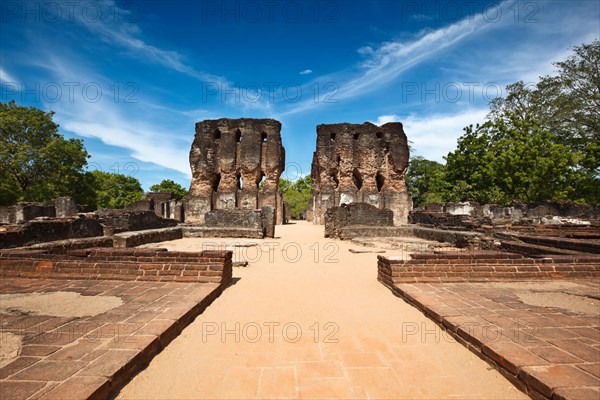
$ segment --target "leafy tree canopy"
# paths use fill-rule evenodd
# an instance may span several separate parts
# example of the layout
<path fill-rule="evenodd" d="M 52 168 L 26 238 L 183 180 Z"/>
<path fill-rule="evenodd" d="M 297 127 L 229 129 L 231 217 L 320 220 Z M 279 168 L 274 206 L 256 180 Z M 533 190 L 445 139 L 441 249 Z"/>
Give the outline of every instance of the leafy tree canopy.
<path fill-rule="evenodd" d="M 290 208 L 291 219 L 302 219 L 305 212 L 312 198 L 312 180 L 310 174 L 293 182 L 289 180 L 282 178 L 279 181 L 279 188 L 283 193 L 284 199 L 288 204 Z"/>
<path fill-rule="evenodd" d="M 0 199 L 1 204 L 11 204 L 17 201 L 47 201 L 53 198 L 65 195 L 72 195 L 79 203 L 89 203 L 93 198 L 87 190 L 83 190 L 86 182 L 86 178 L 83 169 L 87 163 L 88 154 L 81 140 L 75 139 L 65 139 L 58 131 L 58 126 L 52 119 L 54 112 L 45 112 L 34 107 L 18 106 L 12 101 L 8 103 L 0 103 L 0 188 L 2 192 Z"/>
<path fill-rule="evenodd" d="M 473 200 L 484 203 L 510 203 L 513 199 L 528 202 L 565 199 L 591 204 L 600 204 L 600 40 L 592 43 L 574 47 L 572 55 L 564 61 L 555 63 L 558 75 L 542 77 L 537 84 L 529 86 L 519 82 L 507 86 L 507 97 L 494 99 L 490 105 L 491 110 L 484 125 L 466 126 L 464 135 L 459 138 L 457 148 L 446 156 L 446 166 L 418 158 L 412 158 L 407 175 L 407 185 L 416 207 L 434 201 L 454 201 Z"/>
<path fill-rule="evenodd" d="M 188 190 L 183 187 L 179 184 L 169 179 L 165 179 L 158 184 L 150 185 L 150 190 L 154 192 L 172 192 L 178 200 L 182 199 L 184 197 L 188 194 Z"/>
<path fill-rule="evenodd" d="M 139 181 L 134 177 L 121 174 L 111 173 L 96 170 L 89 173 L 94 176 L 97 196 L 97 208 L 122 208 L 134 202 L 144 198 L 144 192 Z"/>

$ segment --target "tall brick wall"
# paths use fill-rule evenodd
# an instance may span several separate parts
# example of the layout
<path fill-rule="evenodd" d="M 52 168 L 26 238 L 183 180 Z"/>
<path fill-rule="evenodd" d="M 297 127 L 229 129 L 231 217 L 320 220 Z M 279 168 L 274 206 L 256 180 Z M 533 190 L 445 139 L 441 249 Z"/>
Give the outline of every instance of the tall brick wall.
<path fill-rule="evenodd" d="M 313 223 L 323 224 L 325 211 L 332 207 L 353 203 L 367 203 L 382 209 L 385 208 L 393 211 L 395 225 L 405 224 L 411 207 L 411 202 L 406 192 L 405 173 L 408 166 L 409 153 L 406 136 L 401 123 L 388 123 L 379 127 L 368 122 L 361 125 L 344 123 L 338 124 L 323 124 L 317 126 L 317 142 L 312 164 L 313 200 Z"/>
<path fill-rule="evenodd" d="M 185 199 L 185 222 L 203 223 L 205 214 L 213 209 L 259 209 L 267 205 L 274 208 L 279 223 L 283 222 L 283 207 L 279 204 L 281 199 L 278 190 L 278 182 L 285 165 L 285 154 L 280 135 L 281 123 L 272 119 L 229 119 L 224 118 L 216 120 L 205 120 L 196 124 L 196 133 L 190 152 L 190 162 L 192 173 L 192 181 L 189 195 Z"/>

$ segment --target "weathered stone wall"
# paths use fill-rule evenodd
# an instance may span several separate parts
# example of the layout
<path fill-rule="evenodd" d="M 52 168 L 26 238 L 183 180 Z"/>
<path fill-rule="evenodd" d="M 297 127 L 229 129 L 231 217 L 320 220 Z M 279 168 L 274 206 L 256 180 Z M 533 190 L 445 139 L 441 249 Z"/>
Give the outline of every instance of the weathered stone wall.
<path fill-rule="evenodd" d="M 146 200 L 151 200 L 153 203 L 153 209 L 156 215 L 160 217 L 178 220 L 179 221 L 183 221 L 182 210 L 183 204 L 177 200 L 172 192 L 148 192 L 146 195 Z"/>
<path fill-rule="evenodd" d="M 38 243 L 75 238 L 102 236 L 103 230 L 99 221 L 95 218 L 60 218 L 62 219 L 39 220 L 33 220 L 17 225 L 10 226 L 12 229 L 0 233 L 0 248 L 17 247 L 32 245 Z"/>
<path fill-rule="evenodd" d="M 55 209 L 55 216 L 58 218 L 63 218 L 73 216 L 77 214 L 80 210 L 76 202 L 72 197 L 64 196 L 65 197 L 60 197 L 52 200 L 52 203 Z"/>
<path fill-rule="evenodd" d="M 143 199 L 129 204 L 122 209 L 129 212 L 131 212 L 155 211 L 154 210 L 154 201 L 151 199 Z"/>
<path fill-rule="evenodd" d="M 378 280 L 387 286 L 392 287 L 398 283 L 431 283 L 480 282 L 529 280 L 578 279 L 597 279 L 600 275 L 600 257 L 596 255 L 558 256 L 552 256 L 541 258 L 530 258 L 517 254 L 505 252 L 483 251 L 474 251 L 470 252 L 420 253 L 411 254 L 411 260 L 405 260 L 400 257 L 378 256 Z"/>
<path fill-rule="evenodd" d="M 364 203 L 353 203 L 351 204 L 343 204 L 338 207 L 333 207 L 327 210 L 325 214 L 325 237 L 330 237 L 339 238 L 341 229 L 350 226 L 367 226 L 371 227 L 388 226 L 394 226 L 393 215 L 393 211 L 386 209 L 381 210 L 372 205 Z"/>
<path fill-rule="evenodd" d="M 23 223 L 39 217 L 64 218 L 74 216 L 78 213 L 84 211 L 85 206 L 77 205 L 74 199 L 67 196 L 54 199 L 48 203 L 32 202 L 20 202 L 14 205 L 0 207 L 0 224 L 10 224 Z"/>
<path fill-rule="evenodd" d="M 117 233 L 127 231 L 133 231 L 149 229 L 156 229 L 177 226 L 177 221 L 166 219 L 159 217 L 152 211 L 134 211 L 107 209 L 98 211 L 94 214 L 97 214 L 101 223 L 111 228 L 112 233 Z"/>
<path fill-rule="evenodd" d="M 211 210 L 222 209 L 259 209 L 267 205 L 273 207 L 279 222 L 283 221 L 283 210 L 278 201 L 278 182 L 284 167 L 285 155 L 280 136 L 281 124 L 273 119 L 224 119 L 208 120 L 197 123 L 195 138 L 190 151 L 190 162 L 192 173 L 192 181 L 189 194 L 184 201 L 186 222 L 203 223 L 205 214 Z M 262 181 L 262 188 L 258 188 Z"/>
<path fill-rule="evenodd" d="M 261 233 L 262 236 L 270 237 L 274 237 L 274 233 L 276 222 L 273 206 L 265 205 L 259 210 L 233 209 L 221 209 L 213 210 L 205 214 L 205 226 L 210 228 L 254 229 Z"/>
<path fill-rule="evenodd" d="M 199 252 L 188 252 L 166 251 L 162 249 L 92 248 L 92 249 L 71 250 L 62 255 L 28 251 L 0 251 L 0 278 L 18 278 L 68 279 L 142 281 L 228 284 L 232 277 L 232 251 L 207 250 Z"/>
<path fill-rule="evenodd" d="M 370 204 L 382 209 L 386 208 L 393 211 L 395 225 L 405 224 L 411 207 L 411 202 L 406 192 L 405 171 L 408 167 L 409 153 L 406 136 L 401 123 L 388 123 L 379 127 L 368 122 L 361 125 L 344 123 L 317 126 L 317 147 L 313 157 L 312 170 L 313 192 L 313 223 L 323 224 L 325 212 L 329 208 L 345 204 L 362 202 Z"/>
<path fill-rule="evenodd" d="M 429 204 L 423 209 L 413 210 L 409 217 L 410 223 L 439 227 L 443 229 L 477 229 L 483 226 L 506 222 L 513 224 L 543 224 L 562 223 L 563 217 L 565 223 L 583 223 L 587 221 L 600 221 L 600 208 L 567 201 L 545 201 L 533 204 L 527 204 L 515 201 L 511 206 L 503 206 L 495 204 L 487 204 L 481 205 L 476 202 L 465 202 L 440 204 L 436 203 Z"/>
<path fill-rule="evenodd" d="M 53 204 L 42 203 L 24 202 L 20 202 L 15 205 L 15 223 L 22 223 L 40 217 L 55 217 L 55 209 Z"/>
<path fill-rule="evenodd" d="M 0 224 L 12 224 L 16 223 L 16 211 L 14 206 L 1 206 L 0 209 Z"/>

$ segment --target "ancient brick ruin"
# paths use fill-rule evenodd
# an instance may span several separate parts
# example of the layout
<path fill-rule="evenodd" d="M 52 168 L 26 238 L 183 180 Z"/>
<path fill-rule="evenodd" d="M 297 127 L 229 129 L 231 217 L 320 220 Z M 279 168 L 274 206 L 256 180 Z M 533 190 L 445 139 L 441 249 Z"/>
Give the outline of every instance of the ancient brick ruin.
<path fill-rule="evenodd" d="M 254 210 L 269 206 L 275 211 L 277 224 L 282 224 L 284 215 L 282 196 L 278 189 L 279 178 L 284 168 L 285 154 L 280 135 L 281 123 L 272 119 L 223 119 L 207 120 L 197 123 L 195 138 L 190 151 L 190 163 L 192 171 L 192 181 L 190 189 L 190 195 L 185 198 L 185 222 L 204 223 L 206 213 L 215 210 L 243 209 Z"/>
<path fill-rule="evenodd" d="M 344 204 L 364 202 L 382 209 L 392 210 L 395 225 L 406 224 L 411 202 L 406 192 L 405 173 L 408 166 L 409 154 L 406 136 L 401 123 L 389 123 L 379 126 L 367 122 L 361 125 L 344 123 L 338 124 L 323 124 L 317 126 L 317 147 L 313 157 L 312 168 L 313 192 L 313 221 L 317 224 L 323 224 L 326 210 Z"/>

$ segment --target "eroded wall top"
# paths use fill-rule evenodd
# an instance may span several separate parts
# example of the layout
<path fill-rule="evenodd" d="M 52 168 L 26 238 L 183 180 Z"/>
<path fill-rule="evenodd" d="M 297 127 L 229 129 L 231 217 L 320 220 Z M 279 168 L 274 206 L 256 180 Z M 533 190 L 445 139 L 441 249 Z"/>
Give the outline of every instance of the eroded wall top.
<path fill-rule="evenodd" d="M 317 126 L 317 147 L 313 157 L 312 171 L 314 202 L 314 219 L 316 223 L 323 223 L 324 212 L 331 207 L 357 202 L 364 202 L 380 208 L 387 208 L 394 211 L 394 222 L 398 224 L 405 223 L 410 206 L 410 200 L 406 194 L 405 173 L 408 166 L 409 154 L 407 139 L 401 123 L 393 122 L 378 126 L 367 122 L 363 124 L 323 124 Z"/>

